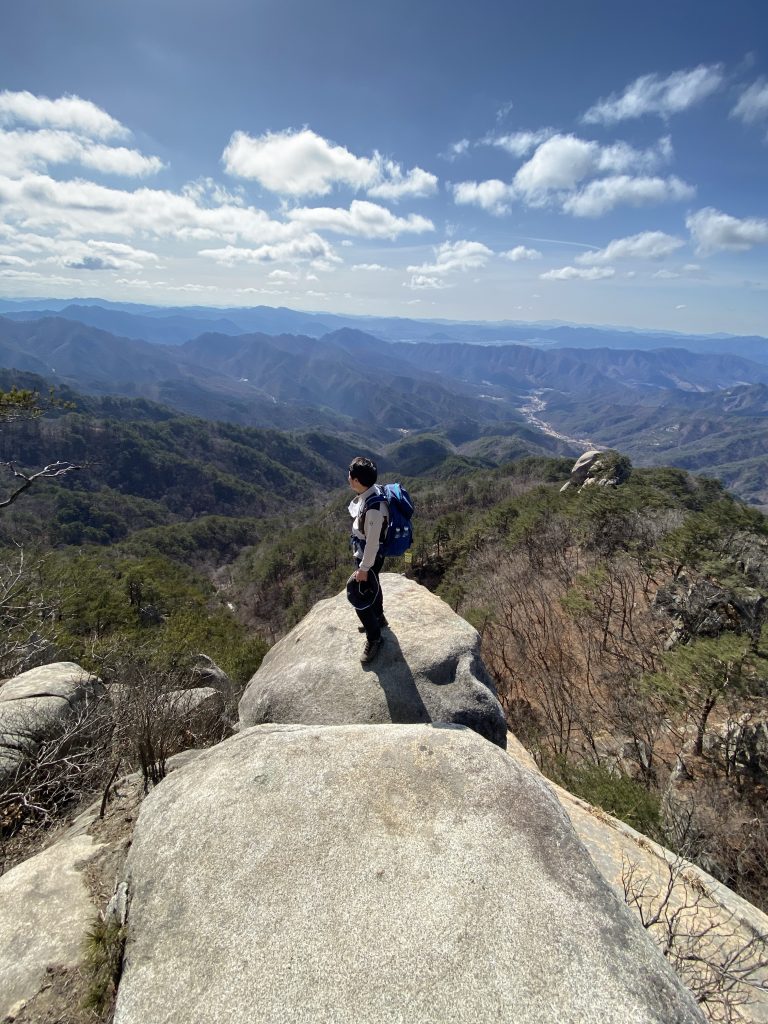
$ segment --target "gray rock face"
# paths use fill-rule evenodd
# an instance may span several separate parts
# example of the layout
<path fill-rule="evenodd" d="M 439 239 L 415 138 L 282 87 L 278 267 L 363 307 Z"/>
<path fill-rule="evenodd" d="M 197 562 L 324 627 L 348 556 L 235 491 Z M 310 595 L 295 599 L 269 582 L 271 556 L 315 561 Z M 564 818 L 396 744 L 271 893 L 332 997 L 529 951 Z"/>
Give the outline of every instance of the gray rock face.
<path fill-rule="evenodd" d="M 759 631 L 765 616 L 766 599 L 760 592 L 751 588 L 741 588 L 738 592 L 720 586 L 704 579 L 691 579 L 681 574 L 677 579 L 660 588 L 654 598 L 654 607 L 668 615 L 675 621 L 676 630 L 675 639 L 697 636 L 716 637 L 727 630 L 752 634 Z"/>
<path fill-rule="evenodd" d="M 99 679 L 87 673 L 79 666 L 70 662 L 60 662 L 27 671 L 0 685 L 0 784 L 12 776 L 19 764 L 43 742 L 64 731 L 90 703 L 102 701 L 106 692 Z"/>
<path fill-rule="evenodd" d="M 630 472 L 630 465 L 628 460 L 620 458 L 616 452 L 611 450 L 607 451 L 591 450 L 582 454 L 572 468 L 570 479 L 560 488 L 561 492 L 571 488 L 581 489 L 587 486 L 594 485 L 616 487 L 627 480 Z"/>
<path fill-rule="evenodd" d="M 426 1024 L 494 1022 L 525 1024 L 693 1024 L 704 1019 L 643 930 L 597 872 L 556 800 L 542 780 L 468 729 L 454 726 L 356 726 L 334 727 L 263 726 L 250 729 L 204 753 L 165 780 L 144 802 L 128 861 L 129 935 L 114 1024 L 269 1024 L 289 1020 L 295 1024 Z"/>
<path fill-rule="evenodd" d="M 406 723 L 451 722 L 466 725 L 501 747 L 506 745 L 505 718 L 479 654 L 479 636 L 476 630 L 424 587 L 399 575 L 383 573 L 381 578 L 386 614 L 390 624 L 383 647 L 374 662 L 364 668 L 358 660 L 363 641 L 357 631 L 358 619 L 343 594 L 320 603 L 281 641 L 270 650 L 248 686 L 238 708 L 242 727 L 272 722 L 289 724 Z"/>
<path fill-rule="evenodd" d="M 100 848 L 90 837 L 80 835 L 65 839 L 7 872 L 0 879 L 0 1019 L 4 1019 L 13 1007 L 34 997 L 44 984 L 46 968 L 51 965 L 74 966 L 81 962 L 83 939 L 96 913 L 81 870 Z"/>

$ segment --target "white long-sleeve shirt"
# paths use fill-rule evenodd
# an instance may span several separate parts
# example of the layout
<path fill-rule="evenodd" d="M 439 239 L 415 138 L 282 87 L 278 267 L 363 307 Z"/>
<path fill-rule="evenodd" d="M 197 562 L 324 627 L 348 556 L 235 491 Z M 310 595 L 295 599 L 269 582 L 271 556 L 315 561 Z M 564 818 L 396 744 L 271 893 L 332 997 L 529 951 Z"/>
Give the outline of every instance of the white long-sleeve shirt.
<path fill-rule="evenodd" d="M 380 492 L 375 484 L 355 497 L 348 506 L 348 510 L 353 519 L 352 530 L 353 535 L 364 547 L 362 559 L 359 568 L 366 571 L 371 568 L 378 553 L 384 524 L 388 517 L 387 506 L 383 497 L 380 505 L 370 508 L 365 515 L 363 529 L 361 529 L 361 518 L 366 500 L 372 495 Z"/>

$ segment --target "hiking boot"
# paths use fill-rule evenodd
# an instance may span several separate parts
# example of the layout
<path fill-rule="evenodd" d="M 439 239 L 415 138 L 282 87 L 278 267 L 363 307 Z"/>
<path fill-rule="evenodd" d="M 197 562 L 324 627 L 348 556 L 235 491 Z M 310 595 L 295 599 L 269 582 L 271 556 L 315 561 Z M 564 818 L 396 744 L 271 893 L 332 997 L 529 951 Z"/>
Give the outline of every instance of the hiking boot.
<path fill-rule="evenodd" d="M 382 644 L 382 638 L 380 637 L 374 640 L 367 640 L 360 658 L 361 664 L 365 665 L 373 661 L 377 654 Z"/>
<path fill-rule="evenodd" d="M 379 624 L 381 629 L 388 628 L 389 624 L 386 617 L 382 616 L 379 620 Z M 358 632 L 362 634 L 366 632 L 365 626 L 359 625 L 358 628 Z"/>

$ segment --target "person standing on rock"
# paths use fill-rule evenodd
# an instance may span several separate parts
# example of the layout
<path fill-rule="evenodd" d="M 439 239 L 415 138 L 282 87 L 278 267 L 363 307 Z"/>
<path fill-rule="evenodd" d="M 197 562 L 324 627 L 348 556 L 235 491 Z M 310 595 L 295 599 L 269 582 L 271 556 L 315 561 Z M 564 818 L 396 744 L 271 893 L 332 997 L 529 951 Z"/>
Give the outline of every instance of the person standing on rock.
<path fill-rule="evenodd" d="M 374 597 L 366 607 L 357 607 L 357 604 L 366 604 L 365 600 L 355 603 L 356 611 L 361 623 L 360 632 L 366 633 L 366 642 L 360 661 L 366 665 L 376 657 L 382 642 L 381 629 L 388 625 L 383 609 L 383 596 L 379 582 L 379 576 L 384 559 L 380 547 L 386 533 L 388 514 L 387 502 L 376 486 L 378 472 L 374 462 L 364 457 L 356 457 L 350 464 L 348 478 L 349 485 L 357 495 L 349 504 L 349 512 L 352 517 L 352 546 L 356 569 L 349 584 L 357 583 L 359 593 L 367 592 Z"/>

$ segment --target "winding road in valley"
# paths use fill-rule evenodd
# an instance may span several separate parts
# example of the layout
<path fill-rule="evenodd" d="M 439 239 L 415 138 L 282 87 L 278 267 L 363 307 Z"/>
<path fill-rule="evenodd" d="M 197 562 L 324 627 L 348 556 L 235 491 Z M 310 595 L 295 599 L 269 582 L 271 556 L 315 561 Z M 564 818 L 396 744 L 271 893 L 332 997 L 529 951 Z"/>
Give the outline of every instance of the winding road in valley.
<path fill-rule="evenodd" d="M 530 393 L 528 401 L 518 409 L 524 415 L 526 422 L 549 436 L 565 442 L 581 446 L 587 449 L 606 447 L 590 439 L 571 437 L 556 430 L 537 415 L 544 412 L 546 408 L 546 400 L 542 397 L 548 389 L 536 389 Z"/>

